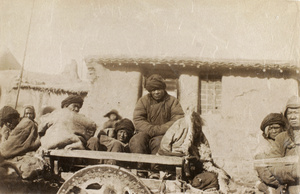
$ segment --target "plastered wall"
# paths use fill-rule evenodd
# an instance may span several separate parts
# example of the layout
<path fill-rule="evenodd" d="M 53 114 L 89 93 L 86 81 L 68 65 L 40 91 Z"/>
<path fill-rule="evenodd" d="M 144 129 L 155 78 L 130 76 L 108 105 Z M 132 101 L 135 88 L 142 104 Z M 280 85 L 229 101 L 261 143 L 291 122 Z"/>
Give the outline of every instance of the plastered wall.
<path fill-rule="evenodd" d="M 272 112 L 280 113 L 284 109 L 287 99 L 291 96 L 297 94 L 298 83 L 295 79 L 257 78 L 230 76 L 222 76 L 222 110 L 220 114 L 212 114 L 202 115 L 206 122 L 204 129 L 208 139 L 216 162 L 221 166 L 233 177 L 237 180 L 246 183 L 254 183 L 256 179 L 256 175 L 253 169 L 253 156 L 257 145 L 261 138 L 262 131 L 260 129 L 261 122 L 266 115 Z"/>

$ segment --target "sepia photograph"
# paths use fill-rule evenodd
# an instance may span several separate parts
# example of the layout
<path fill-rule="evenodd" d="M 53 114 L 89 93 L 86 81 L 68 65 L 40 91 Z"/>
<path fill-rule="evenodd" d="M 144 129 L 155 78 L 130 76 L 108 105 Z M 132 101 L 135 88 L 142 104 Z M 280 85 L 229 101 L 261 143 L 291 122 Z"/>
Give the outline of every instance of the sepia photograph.
<path fill-rule="evenodd" d="M 0 0 L 0 194 L 193 194 L 300 194 L 300 0 L 52 0 Z"/>

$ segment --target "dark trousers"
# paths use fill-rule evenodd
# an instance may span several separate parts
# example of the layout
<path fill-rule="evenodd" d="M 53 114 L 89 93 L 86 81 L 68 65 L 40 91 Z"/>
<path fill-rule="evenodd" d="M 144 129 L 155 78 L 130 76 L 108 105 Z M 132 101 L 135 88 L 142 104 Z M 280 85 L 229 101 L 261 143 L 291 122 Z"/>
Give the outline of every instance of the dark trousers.
<path fill-rule="evenodd" d="M 140 132 L 138 133 L 132 137 L 129 143 L 129 148 L 131 153 L 150 154 L 151 154 L 155 155 L 158 151 L 160 146 L 160 142 L 161 142 L 163 136 L 158 136 L 151 138 L 148 134 L 143 132 Z M 138 163 L 137 166 L 138 169 L 143 169 L 148 168 L 148 166 L 142 163 Z M 159 166 L 155 164 L 151 164 L 151 169 L 154 170 L 157 168 L 159 168 Z"/>
<path fill-rule="evenodd" d="M 126 149 L 123 144 L 119 141 L 113 138 L 103 135 L 101 135 L 99 139 L 95 137 L 90 138 L 87 143 L 87 148 L 90 150 L 100 151 L 115 152 L 128 152 L 128 148 Z M 104 160 L 103 163 L 108 164 L 114 164 L 112 165 L 121 164 L 119 165 L 123 164 L 123 163 L 115 161 L 116 160 Z"/>
<path fill-rule="evenodd" d="M 160 146 L 160 142 L 161 142 L 163 136 L 158 136 L 151 138 L 148 134 L 143 132 L 140 132 L 138 133 L 132 137 L 129 143 L 129 148 L 131 153 L 151 154 L 156 154 L 158 151 Z"/>

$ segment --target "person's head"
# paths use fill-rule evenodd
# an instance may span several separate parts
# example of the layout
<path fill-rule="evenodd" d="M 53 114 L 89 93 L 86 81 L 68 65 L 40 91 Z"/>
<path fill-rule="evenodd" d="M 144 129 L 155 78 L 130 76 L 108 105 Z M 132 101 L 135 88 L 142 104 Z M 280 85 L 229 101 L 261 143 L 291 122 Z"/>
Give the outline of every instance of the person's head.
<path fill-rule="evenodd" d="M 25 106 L 24 111 L 24 116 L 22 117 L 27 118 L 28 118 L 32 120 L 34 120 L 36 115 L 35 112 L 35 110 L 33 106 L 29 105 L 27 106 Z"/>
<path fill-rule="evenodd" d="M 145 89 L 146 87 L 147 91 L 149 91 L 151 95 L 156 101 L 160 101 L 165 95 L 166 84 L 164 80 L 161 75 L 155 74 L 154 74 L 147 78 L 145 85 Z"/>
<path fill-rule="evenodd" d="M 286 108 L 284 114 L 287 119 L 289 123 L 292 128 L 300 128 L 300 98 L 297 96 L 292 96 L 288 101 L 286 105 Z"/>
<path fill-rule="evenodd" d="M 104 117 L 108 117 L 109 119 L 109 120 L 113 121 L 120 120 L 122 118 L 119 114 L 117 110 L 114 109 L 110 111 L 104 115 Z"/>
<path fill-rule="evenodd" d="M 279 113 L 271 113 L 267 115 L 263 120 L 260 127 L 263 132 L 263 134 L 262 134 L 264 138 L 269 139 L 275 140 L 275 137 L 280 133 L 286 129 L 287 123 L 287 122 L 283 115 Z"/>
<path fill-rule="evenodd" d="M 19 122 L 20 116 L 20 114 L 13 108 L 9 106 L 4 106 L 0 111 L 1 127 L 4 125 L 10 129 L 14 129 Z"/>
<path fill-rule="evenodd" d="M 123 119 L 116 123 L 115 128 L 115 134 L 116 139 L 124 143 L 128 143 L 131 138 L 133 135 L 135 129 L 133 124 L 132 121 L 126 118 Z"/>
<path fill-rule="evenodd" d="M 71 95 L 69 96 L 61 102 L 61 108 L 66 108 L 70 110 L 75 112 L 79 112 L 79 111 L 81 108 L 83 104 L 83 100 L 81 96 L 77 95 Z"/>
<path fill-rule="evenodd" d="M 112 120 L 117 120 L 117 115 L 113 113 L 109 115 L 109 119 Z"/>

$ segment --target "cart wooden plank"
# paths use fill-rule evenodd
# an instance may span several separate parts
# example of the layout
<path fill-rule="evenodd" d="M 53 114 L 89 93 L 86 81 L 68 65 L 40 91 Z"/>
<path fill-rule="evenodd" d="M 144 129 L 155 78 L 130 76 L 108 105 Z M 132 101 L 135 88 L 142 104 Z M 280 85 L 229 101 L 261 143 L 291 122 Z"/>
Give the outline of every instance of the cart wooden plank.
<path fill-rule="evenodd" d="M 146 154 L 129 153 L 109 152 L 101 151 L 79 150 L 48 150 L 45 154 L 45 156 L 54 157 L 68 157 L 77 158 L 98 159 L 111 159 L 121 161 L 135 162 L 150 163 L 169 165 L 180 166 L 182 165 L 183 159 L 182 157 L 168 156 L 161 156 Z"/>
<path fill-rule="evenodd" d="M 254 160 L 254 167 L 265 167 L 269 166 L 284 165 L 289 165 L 294 164 L 299 162 L 299 156 L 286 156 L 288 157 L 276 158 L 260 159 Z"/>

